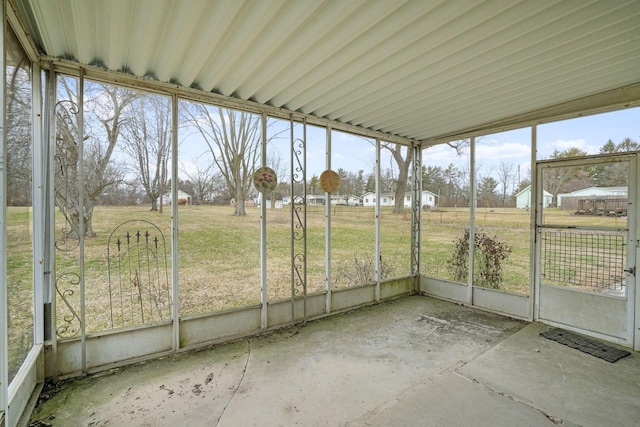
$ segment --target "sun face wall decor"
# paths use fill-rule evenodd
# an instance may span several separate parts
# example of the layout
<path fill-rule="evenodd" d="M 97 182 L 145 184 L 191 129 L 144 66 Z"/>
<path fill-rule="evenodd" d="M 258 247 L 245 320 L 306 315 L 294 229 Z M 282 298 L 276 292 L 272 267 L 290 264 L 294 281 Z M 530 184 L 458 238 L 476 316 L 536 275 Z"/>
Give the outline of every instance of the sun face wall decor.
<path fill-rule="evenodd" d="M 326 170 L 321 173 L 319 180 L 319 185 L 321 189 L 327 193 L 332 193 L 336 191 L 339 187 L 340 181 L 340 177 L 335 171 L 331 170 Z"/>

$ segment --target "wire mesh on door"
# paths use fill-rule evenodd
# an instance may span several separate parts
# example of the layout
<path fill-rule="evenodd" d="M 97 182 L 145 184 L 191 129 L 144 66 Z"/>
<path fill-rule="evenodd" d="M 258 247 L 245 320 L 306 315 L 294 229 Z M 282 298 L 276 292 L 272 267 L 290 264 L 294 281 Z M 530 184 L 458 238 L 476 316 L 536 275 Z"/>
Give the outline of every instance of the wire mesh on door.
<path fill-rule="evenodd" d="M 554 230 L 543 232 L 541 276 L 545 284 L 549 284 L 585 288 L 589 290 L 623 290 L 625 281 L 625 270 L 627 253 L 626 232 L 602 232 L 560 231 Z"/>

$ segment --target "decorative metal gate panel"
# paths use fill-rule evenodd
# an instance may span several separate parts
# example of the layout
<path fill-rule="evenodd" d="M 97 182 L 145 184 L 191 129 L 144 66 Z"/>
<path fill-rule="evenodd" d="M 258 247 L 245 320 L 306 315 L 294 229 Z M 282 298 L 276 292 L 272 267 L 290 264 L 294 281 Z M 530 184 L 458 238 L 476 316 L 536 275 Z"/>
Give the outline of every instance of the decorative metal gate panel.
<path fill-rule="evenodd" d="M 108 261 L 108 283 L 110 328 L 116 328 L 147 323 L 171 318 L 171 291 L 169 277 L 169 265 L 165 237 L 157 226 L 147 220 L 131 220 L 117 226 L 109 236 L 107 249 Z"/>

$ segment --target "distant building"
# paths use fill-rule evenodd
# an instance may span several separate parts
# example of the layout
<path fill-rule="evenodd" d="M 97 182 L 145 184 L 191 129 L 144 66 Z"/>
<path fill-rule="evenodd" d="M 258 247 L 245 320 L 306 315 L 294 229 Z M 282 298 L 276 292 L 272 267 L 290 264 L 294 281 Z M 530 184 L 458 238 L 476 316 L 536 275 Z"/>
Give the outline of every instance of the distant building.
<path fill-rule="evenodd" d="M 192 195 L 180 190 L 178 190 L 177 195 L 178 204 L 181 205 L 190 205 L 193 203 L 193 199 Z M 166 205 L 171 205 L 172 199 L 172 194 L 170 191 L 169 193 L 164 195 L 163 198 L 163 203 Z"/>
<path fill-rule="evenodd" d="M 531 186 L 528 186 L 516 194 L 516 208 L 525 209 L 531 207 Z M 545 190 L 543 192 L 543 207 L 549 207 L 551 204 L 553 199 L 553 195 Z"/>
<path fill-rule="evenodd" d="M 437 206 L 437 201 L 438 195 L 435 194 L 427 190 L 422 190 L 422 206 L 434 207 Z M 380 193 L 380 207 L 390 207 L 395 206 L 395 193 Z M 368 192 L 362 195 L 362 202 L 363 206 L 376 206 L 376 192 Z M 403 197 L 403 207 L 411 207 L 411 192 L 406 192 Z"/>
<path fill-rule="evenodd" d="M 619 198 L 628 198 L 628 186 L 606 187 L 592 187 L 577 190 L 570 193 L 566 193 L 558 194 L 557 199 L 558 208 L 562 206 L 562 198 L 572 197 L 579 198 L 594 198 L 608 196 Z"/>
<path fill-rule="evenodd" d="M 331 194 L 331 204 L 334 205 L 362 206 L 362 196 L 352 195 L 348 196 L 347 200 L 344 195 L 337 195 Z"/>
<path fill-rule="evenodd" d="M 250 207 L 257 206 L 260 204 L 255 199 L 251 199 L 249 198 L 244 200 L 244 205 Z M 235 206 L 236 204 L 236 200 L 235 198 L 231 198 L 229 203 L 231 206 Z"/>

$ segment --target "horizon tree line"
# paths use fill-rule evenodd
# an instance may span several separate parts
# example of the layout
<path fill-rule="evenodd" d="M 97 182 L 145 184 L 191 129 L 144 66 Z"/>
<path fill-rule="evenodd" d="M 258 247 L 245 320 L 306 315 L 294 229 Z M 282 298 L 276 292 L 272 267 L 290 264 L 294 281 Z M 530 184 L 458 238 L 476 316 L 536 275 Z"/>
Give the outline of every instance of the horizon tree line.
<path fill-rule="evenodd" d="M 115 202 L 120 196 L 129 202 L 145 200 L 153 211 L 161 211 L 163 202 L 171 188 L 171 100 L 167 96 L 86 80 L 84 84 L 84 104 L 79 106 L 79 78 L 60 75 L 58 80 L 56 112 L 55 203 L 68 222 L 70 234 L 77 233 L 81 220 L 87 237 L 96 235 L 91 223 L 95 205 Z M 189 160 L 179 159 L 180 178 L 176 188 L 191 194 L 197 203 L 235 199 L 235 215 L 246 215 L 244 200 L 254 198 L 253 171 L 261 165 L 262 147 L 262 124 L 260 115 L 192 101 L 179 100 L 179 148 L 187 150 L 196 138 L 204 148 Z M 421 178 L 423 189 L 439 195 L 439 206 L 468 206 L 470 198 L 470 173 L 450 163 L 447 167 L 422 165 Z M 528 178 L 517 181 L 513 165 L 504 161 L 495 169 L 484 175 L 476 169 L 478 206 L 509 206 L 517 192 L 529 184 Z M 394 213 L 402 212 L 404 195 L 411 187 L 412 178 L 410 171 L 413 150 L 399 144 L 383 142 L 381 147 L 388 155 L 389 166 L 380 170 L 381 192 L 392 192 L 395 197 Z M 610 186 L 619 183 L 625 172 L 615 165 L 574 168 L 549 177 L 546 190 L 555 195 L 587 184 Z M 290 191 L 290 184 L 286 178 L 292 169 L 278 152 L 268 148 L 275 139 L 286 138 L 287 129 L 283 127 L 268 131 L 266 163 L 276 171 L 280 184 L 268 197 L 273 208 L 276 199 Z M 375 164 L 368 170 L 337 170 L 342 182 L 338 193 L 348 201 L 351 196 L 375 190 Z M 638 143 L 628 138 L 618 143 L 609 140 L 600 149 L 601 154 L 638 150 Z M 552 153 L 551 158 L 563 158 L 587 155 L 582 149 L 570 148 Z M 319 192 L 318 176 L 307 177 L 306 185 L 308 194 Z M 469 141 L 458 141 L 448 144 L 460 154 Z M 84 110 L 84 128 L 80 131 L 78 113 L 81 106 Z M 19 179 L 18 168 L 8 175 L 8 179 Z M 79 198 L 80 180 L 83 188 L 82 207 Z M 80 148 L 82 148 L 82 171 L 80 164 Z"/>

